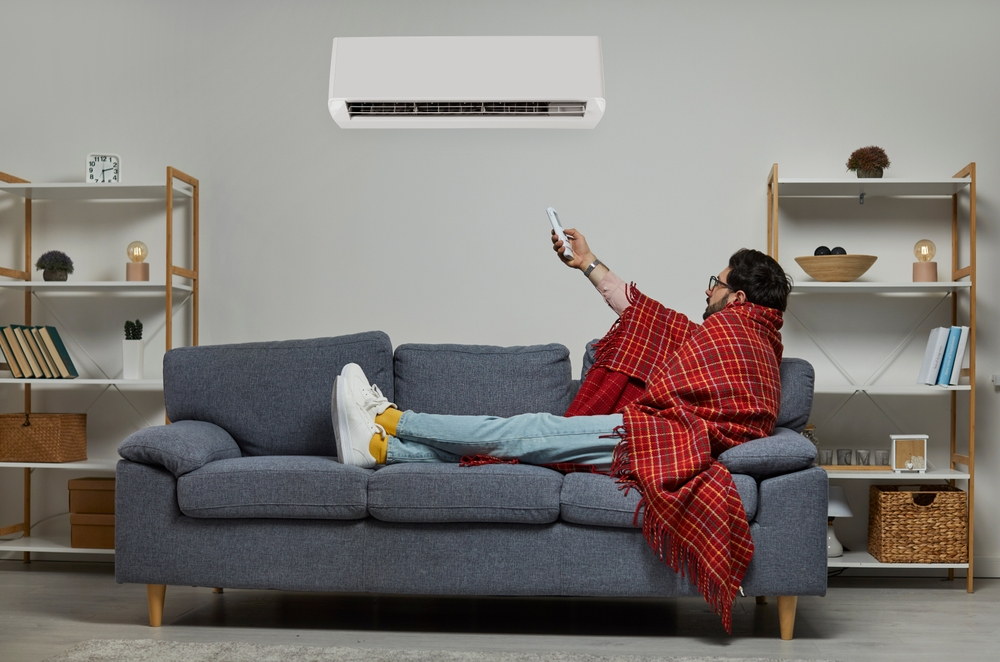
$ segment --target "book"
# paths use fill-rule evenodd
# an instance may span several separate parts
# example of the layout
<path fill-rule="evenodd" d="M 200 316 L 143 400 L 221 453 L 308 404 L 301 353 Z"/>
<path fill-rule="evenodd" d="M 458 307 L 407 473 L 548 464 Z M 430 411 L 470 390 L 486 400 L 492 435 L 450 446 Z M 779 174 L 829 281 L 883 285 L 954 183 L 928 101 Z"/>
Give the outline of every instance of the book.
<path fill-rule="evenodd" d="M 940 327 L 933 329 L 930 333 L 922 365 L 917 379 L 917 383 L 931 385 L 935 383 L 940 370 L 941 361 L 945 350 L 950 329 L 946 327 Z"/>
<path fill-rule="evenodd" d="M 41 334 L 52 357 L 57 364 L 59 371 L 63 378 L 77 378 L 79 375 L 55 327 L 49 326 L 39 327 L 40 336 Z"/>
<path fill-rule="evenodd" d="M 10 325 L 12 329 L 24 355 L 28 368 L 25 373 L 33 378 L 41 378 L 44 374 L 41 370 L 36 361 L 22 329 L 19 325 Z"/>
<path fill-rule="evenodd" d="M 0 329 L 0 350 L 2 353 L 14 378 L 23 378 L 23 373 L 21 370 L 16 357 L 9 343 L 5 334 Z"/>
<path fill-rule="evenodd" d="M 21 330 L 24 334 L 27 342 L 44 377 L 47 378 L 52 378 L 53 374 L 36 340 L 32 331 L 32 327 L 22 326 Z"/>
<path fill-rule="evenodd" d="M 23 378 L 29 378 L 33 377 L 33 373 L 27 360 L 22 351 L 20 344 L 11 326 L 3 327 L 3 331 L 9 345 L 15 357 Z"/>
<path fill-rule="evenodd" d="M 960 377 L 962 368 L 964 363 L 968 346 L 968 340 L 970 333 L 970 329 L 966 326 L 962 326 L 955 359 L 949 382 L 950 385 L 957 385 Z"/>
<path fill-rule="evenodd" d="M 43 358 L 48 366 L 53 378 L 60 378 L 61 376 L 48 350 L 40 333 L 40 327 L 32 327 L 31 331 L 38 346 Z"/>
<path fill-rule="evenodd" d="M 957 326 L 952 326 L 949 331 L 946 347 L 943 355 L 939 372 L 936 379 L 936 384 L 945 386 L 949 385 L 950 376 L 954 365 L 957 352 L 957 348 L 961 334 L 961 327 Z"/>

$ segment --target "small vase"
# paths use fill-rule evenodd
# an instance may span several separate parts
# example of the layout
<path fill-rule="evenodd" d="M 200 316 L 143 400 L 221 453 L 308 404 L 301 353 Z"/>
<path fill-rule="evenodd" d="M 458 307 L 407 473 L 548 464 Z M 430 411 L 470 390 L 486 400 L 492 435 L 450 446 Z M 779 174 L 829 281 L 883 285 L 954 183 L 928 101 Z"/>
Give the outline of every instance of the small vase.
<path fill-rule="evenodd" d="M 122 340 L 123 369 L 122 374 L 122 379 L 143 379 L 144 345 L 142 340 Z"/>
<path fill-rule="evenodd" d="M 66 270 L 50 269 L 43 269 L 43 281 L 67 281 L 68 277 L 68 273 Z"/>
<path fill-rule="evenodd" d="M 861 169 L 857 169 L 857 178 L 883 178 L 883 168 L 876 168 L 871 170 Z"/>

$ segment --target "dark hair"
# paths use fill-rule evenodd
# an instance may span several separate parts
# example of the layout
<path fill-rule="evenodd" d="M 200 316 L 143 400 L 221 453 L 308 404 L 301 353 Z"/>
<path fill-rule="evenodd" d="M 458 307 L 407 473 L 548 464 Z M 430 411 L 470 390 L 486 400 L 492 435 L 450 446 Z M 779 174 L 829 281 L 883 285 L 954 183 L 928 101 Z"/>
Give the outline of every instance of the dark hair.
<path fill-rule="evenodd" d="M 786 310 L 787 298 L 792 286 L 791 280 L 775 259 L 757 250 L 742 248 L 732 255 L 728 265 L 731 270 L 727 277 L 727 283 L 733 291 L 742 290 L 746 295 L 749 302 L 782 311 Z"/>

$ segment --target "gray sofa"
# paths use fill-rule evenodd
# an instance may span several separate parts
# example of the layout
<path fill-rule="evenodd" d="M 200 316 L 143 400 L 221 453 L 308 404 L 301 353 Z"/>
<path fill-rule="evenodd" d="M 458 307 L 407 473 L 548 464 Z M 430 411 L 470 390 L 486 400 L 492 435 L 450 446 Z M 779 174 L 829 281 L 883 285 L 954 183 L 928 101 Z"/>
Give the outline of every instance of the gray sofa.
<path fill-rule="evenodd" d="M 581 473 L 563 474 L 538 466 L 403 464 L 370 470 L 336 463 L 331 414 L 331 386 L 345 363 L 356 362 L 400 408 L 433 413 L 508 415 L 526 412 L 564 413 L 580 384 L 571 375 L 568 349 L 558 344 L 522 347 L 407 344 L 394 349 L 385 333 L 371 332 L 340 337 L 171 349 L 164 357 L 164 397 L 170 425 L 151 427 L 131 435 L 120 445 L 116 493 L 116 581 L 148 584 L 151 626 L 160 625 L 166 585 L 395 594 L 658 597 L 699 596 L 693 584 L 658 560 L 633 522 L 639 494 L 620 491 L 609 476 Z M 778 596 L 782 638 L 791 638 L 797 595 L 825 595 L 827 583 L 826 546 L 827 476 L 815 463 L 815 448 L 800 435 L 812 403 L 813 371 L 806 361 L 787 358 L 782 365 L 782 409 L 775 435 L 731 449 L 719 457 L 732 471 L 749 519 L 756 550 L 742 586 L 748 596 Z M 393 559 L 372 567 L 371 559 Z"/>

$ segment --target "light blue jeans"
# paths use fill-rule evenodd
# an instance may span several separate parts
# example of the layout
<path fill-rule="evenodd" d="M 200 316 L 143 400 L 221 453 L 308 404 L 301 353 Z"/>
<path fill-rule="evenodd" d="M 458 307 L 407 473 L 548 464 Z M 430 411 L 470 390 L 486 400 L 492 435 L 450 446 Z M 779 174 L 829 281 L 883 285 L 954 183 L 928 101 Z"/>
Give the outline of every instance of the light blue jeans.
<path fill-rule="evenodd" d="M 624 422 L 621 414 L 590 416 L 565 417 L 542 413 L 523 414 L 507 418 L 484 416 L 461 416 L 425 414 L 405 410 L 397 426 L 397 436 L 388 438 L 387 463 L 418 462 L 458 463 L 462 456 L 483 454 L 505 459 L 518 459 L 522 462 L 534 465 L 565 463 L 592 465 L 596 470 L 607 472 L 611 467 L 613 450 L 620 440 L 613 430 Z"/>

